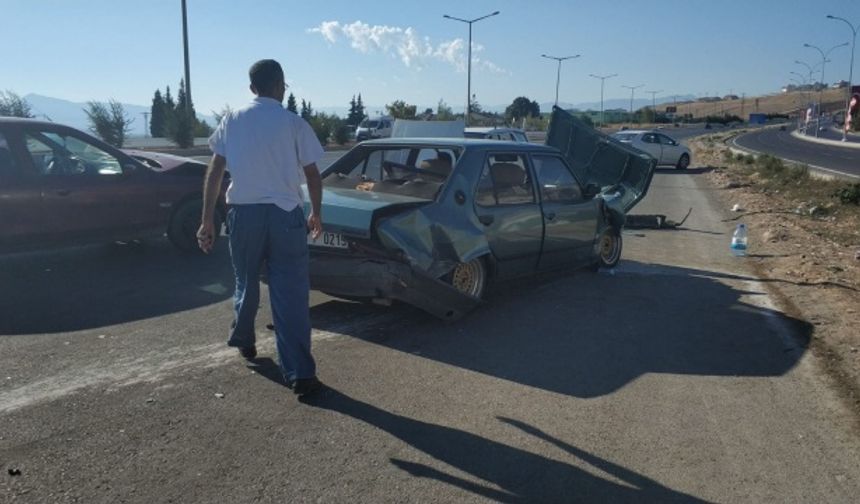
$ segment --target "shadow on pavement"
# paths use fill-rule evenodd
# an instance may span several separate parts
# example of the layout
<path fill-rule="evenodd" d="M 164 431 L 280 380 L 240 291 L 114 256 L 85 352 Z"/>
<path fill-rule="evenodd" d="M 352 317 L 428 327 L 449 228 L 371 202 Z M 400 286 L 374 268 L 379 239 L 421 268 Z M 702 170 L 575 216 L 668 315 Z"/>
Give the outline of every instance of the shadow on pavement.
<path fill-rule="evenodd" d="M 570 445 L 525 423 L 507 418 L 497 418 L 500 422 L 557 446 L 567 452 L 571 458 L 605 473 L 622 482 L 617 483 L 592 473 L 565 461 L 553 459 L 454 428 L 425 422 L 392 413 L 352 398 L 335 390 L 329 390 L 323 397 L 302 401 L 311 406 L 340 413 L 382 430 L 435 459 L 486 483 L 486 485 L 423 464 L 396 458 L 389 459 L 392 464 L 416 477 L 435 479 L 497 502 L 516 503 L 549 502 L 579 502 L 584 500 L 598 502 L 704 502 L 691 496 L 675 491 L 639 474 Z"/>
<path fill-rule="evenodd" d="M 50 251 L 0 256 L 0 335 L 12 335 L 66 332 L 100 327 L 176 313 L 224 300 L 232 296 L 233 278 L 225 240 L 221 240 L 210 256 L 180 253 L 165 240 L 154 240 L 143 244 L 87 246 Z"/>
<path fill-rule="evenodd" d="M 805 351 L 813 328 L 810 324 L 740 300 L 743 294 L 757 294 L 738 290 L 718 280 L 755 280 L 750 278 L 706 271 L 625 261 L 617 271 L 594 274 L 583 272 L 559 274 L 501 285 L 484 306 L 457 323 L 446 325 L 406 308 L 389 308 L 386 322 L 364 328 L 341 324 L 338 332 L 404 352 L 536 388 L 582 398 L 591 398 L 610 394 L 639 377 L 649 373 L 713 376 L 780 376 L 794 367 Z M 353 315 L 382 309 L 332 301 L 325 308 L 346 321 Z"/>

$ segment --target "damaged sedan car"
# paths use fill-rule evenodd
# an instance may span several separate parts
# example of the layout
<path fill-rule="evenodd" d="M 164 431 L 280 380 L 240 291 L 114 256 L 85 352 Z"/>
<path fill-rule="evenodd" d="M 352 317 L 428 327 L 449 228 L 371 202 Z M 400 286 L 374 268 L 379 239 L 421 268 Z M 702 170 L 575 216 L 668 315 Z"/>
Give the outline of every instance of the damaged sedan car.
<path fill-rule="evenodd" d="M 445 320 L 457 319 L 479 304 L 490 283 L 559 268 L 612 268 L 619 262 L 622 248 L 621 230 L 627 213 L 646 193 L 655 167 L 653 158 L 609 139 L 560 109 L 554 110 L 546 145 L 457 138 L 404 138 L 367 141 L 355 147 L 323 172 L 323 233 L 316 241 L 309 238 L 311 287 L 336 297 L 387 304 L 394 300 L 406 302 Z"/>

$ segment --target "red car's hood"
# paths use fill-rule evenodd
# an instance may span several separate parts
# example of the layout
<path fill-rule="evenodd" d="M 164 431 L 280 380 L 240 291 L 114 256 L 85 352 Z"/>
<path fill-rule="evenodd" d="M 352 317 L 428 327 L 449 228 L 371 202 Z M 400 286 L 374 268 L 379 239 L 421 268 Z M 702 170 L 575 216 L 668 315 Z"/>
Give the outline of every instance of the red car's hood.
<path fill-rule="evenodd" d="M 156 152 L 131 149 L 122 149 L 123 152 L 139 161 L 142 161 L 154 171 L 159 172 L 164 172 L 169 171 L 187 163 L 206 164 L 191 158 Z"/>

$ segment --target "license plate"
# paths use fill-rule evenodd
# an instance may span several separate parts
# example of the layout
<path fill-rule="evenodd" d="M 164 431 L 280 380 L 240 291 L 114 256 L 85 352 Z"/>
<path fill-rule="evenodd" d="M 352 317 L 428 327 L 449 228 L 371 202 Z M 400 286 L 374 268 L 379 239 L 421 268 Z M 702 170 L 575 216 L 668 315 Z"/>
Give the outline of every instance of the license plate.
<path fill-rule="evenodd" d="M 308 245 L 336 248 L 348 248 L 348 243 L 345 237 L 338 233 L 329 232 L 323 231 L 315 241 L 309 233 L 307 241 Z"/>

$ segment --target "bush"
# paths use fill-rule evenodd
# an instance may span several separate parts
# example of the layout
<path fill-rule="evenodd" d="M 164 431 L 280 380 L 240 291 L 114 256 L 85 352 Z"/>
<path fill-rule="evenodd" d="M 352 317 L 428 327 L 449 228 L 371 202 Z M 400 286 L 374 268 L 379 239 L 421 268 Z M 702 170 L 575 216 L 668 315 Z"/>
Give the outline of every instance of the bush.
<path fill-rule="evenodd" d="M 134 121 L 125 112 L 123 106 L 118 102 L 114 100 L 110 100 L 108 105 L 98 102 L 89 102 L 87 108 L 83 110 L 87 115 L 90 126 L 90 130 L 107 143 L 118 148 L 122 147 L 127 136 L 131 129 L 130 125 Z"/>
<path fill-rule="evenodd" d="M 353 128 L 346 124 L 342 124 L 337 127 L 334 132 L 334 141 L 339 145 L 343 145 L 347 143 L 350 138 L 350 134 Z"/>
<path fill-rule="evenodd" d="M 846 205 L 849 204 L 860 205 L 860 183 L 856 183 L 840 188 L 832 195 L 839 199 L 841 203 Z"/>

